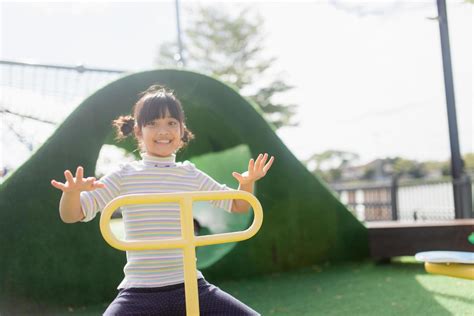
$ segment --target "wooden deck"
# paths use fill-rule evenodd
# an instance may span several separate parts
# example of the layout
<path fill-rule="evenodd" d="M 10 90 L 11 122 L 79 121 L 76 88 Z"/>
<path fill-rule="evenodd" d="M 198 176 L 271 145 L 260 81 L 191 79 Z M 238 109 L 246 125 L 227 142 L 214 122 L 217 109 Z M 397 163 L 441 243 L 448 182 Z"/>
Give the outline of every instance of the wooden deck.
<path fill-rule="evenodd" d="M 437 221 L 427 221 L 405 222 L 395 221 L 373 222 L 364 223 L 368 229 L 370 253 L 371 257 L 377 260 L 384 260 L 398 256 L 412 256 L 419 252 L 437 250 L 462 251 L 474 251 L 474 245 L 469 243 L 468 236 L 474 232 L 474 219 L 457 219 L 459 220 Z"/>

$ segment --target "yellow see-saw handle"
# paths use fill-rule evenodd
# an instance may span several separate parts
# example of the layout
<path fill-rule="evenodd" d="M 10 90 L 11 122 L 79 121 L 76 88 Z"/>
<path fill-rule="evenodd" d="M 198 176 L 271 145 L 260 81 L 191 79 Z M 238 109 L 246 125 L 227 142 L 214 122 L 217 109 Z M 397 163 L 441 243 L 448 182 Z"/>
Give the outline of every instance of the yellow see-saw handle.
<path fill-rule="evenodd" d="M 100 229 L 103 237 L 108 244 L 113 247 L 120 250 L 150 250 L 182 248 L 184 257 L 184 272 L 186 307 L 186 311 L 187 315 L 199 315 L 199 304 L 197 283 L 196 260 L 195 247 L 201 246 L 241 241 L 248 239 L 255 235 L 261 227 L 263 220 L 263 211 L 261 205 L 257 198 L 248 192 L 233 190 L 231 191 L 208 191 L 186 192 L 151 194 L 134 194 L 119 196 L 108 203 L 103 210 L 100 219 Z M 112 232 L 110 225 L 111 216 L 116 209 L 124 205 L 150 204 L 165 203 L 178 202 L 181 210 L 181 238 L 171 238 L 167 239 L 135 241 L 131 240 L 126 241 L 117 239 Z M 193 201 L 226 200 L 238 199 L 245 200 L 250 203 L 254 212 L 254 218 L 250 227 L 244 231 L 218 234 L 205 236 L 194 236 L 194 227 L 192 209 Z"/>

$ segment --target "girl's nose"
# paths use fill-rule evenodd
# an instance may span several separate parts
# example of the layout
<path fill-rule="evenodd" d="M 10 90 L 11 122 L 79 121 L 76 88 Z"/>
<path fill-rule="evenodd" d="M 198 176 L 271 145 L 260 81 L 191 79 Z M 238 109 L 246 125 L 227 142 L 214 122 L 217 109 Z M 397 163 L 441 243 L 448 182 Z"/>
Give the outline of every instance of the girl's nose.
<path fill-rule="evenodd" d="M 160 127 L 157 129 L 157 133 L 160 135 L 166 135 L 170 132 L 169 131 L 166 127 Z"/>

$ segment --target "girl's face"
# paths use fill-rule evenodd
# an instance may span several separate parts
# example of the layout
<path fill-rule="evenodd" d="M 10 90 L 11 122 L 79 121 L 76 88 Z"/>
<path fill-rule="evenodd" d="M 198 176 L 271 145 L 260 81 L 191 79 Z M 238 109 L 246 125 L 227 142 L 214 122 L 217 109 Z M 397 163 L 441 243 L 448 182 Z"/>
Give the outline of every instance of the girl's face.
<path fill-rule="evenodd" d="M 148 123 L 142 127 L 135 126 L 135 132 L 137 137 L 141 142 L 147 154 L 160 157 L 167 157 L 173 154 L 183 146 L 182 137 L 183 132 L 181 123 L 170 115 L 167 110 L 165 117 L 156 119 Z"/>

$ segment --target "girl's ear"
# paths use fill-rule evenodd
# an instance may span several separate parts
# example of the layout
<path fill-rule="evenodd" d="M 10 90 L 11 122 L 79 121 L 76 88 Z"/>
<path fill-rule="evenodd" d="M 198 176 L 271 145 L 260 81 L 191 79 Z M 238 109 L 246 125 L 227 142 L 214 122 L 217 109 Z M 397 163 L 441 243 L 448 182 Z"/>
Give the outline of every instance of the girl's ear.
<path fill-rule="evenodd" d="M 137 138 L 141 139 L 142 137 L 142 133 L 141 128 L 136 125 L 134 127 L 134 133 Z"/>

